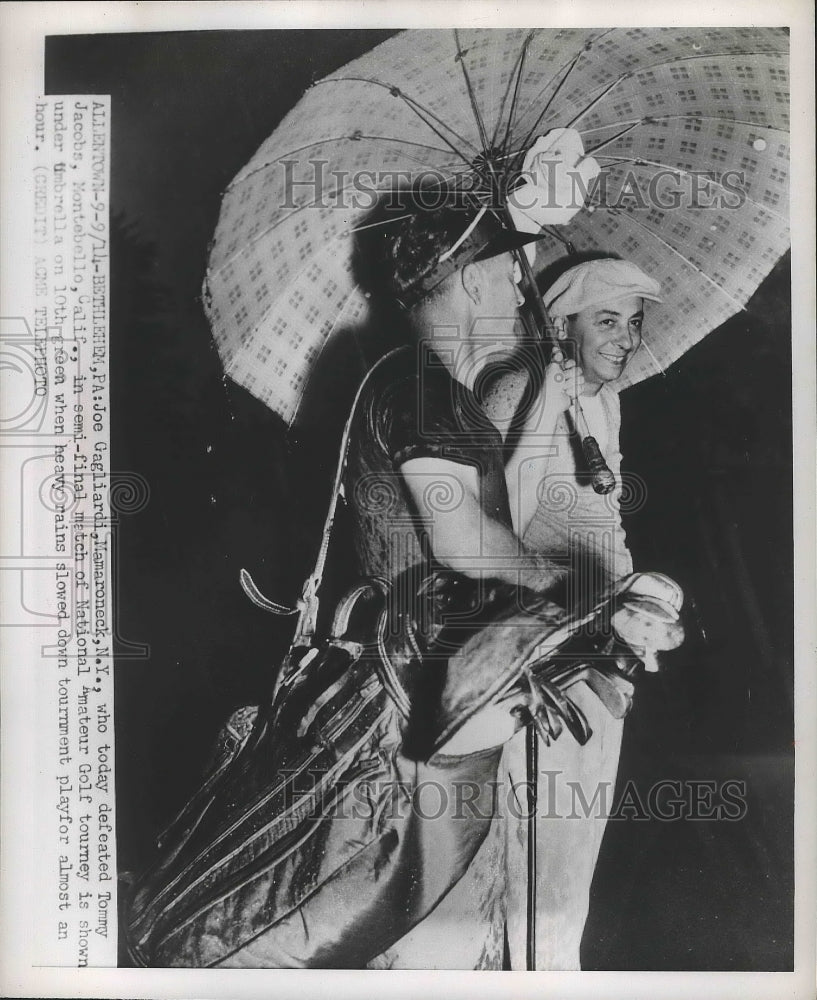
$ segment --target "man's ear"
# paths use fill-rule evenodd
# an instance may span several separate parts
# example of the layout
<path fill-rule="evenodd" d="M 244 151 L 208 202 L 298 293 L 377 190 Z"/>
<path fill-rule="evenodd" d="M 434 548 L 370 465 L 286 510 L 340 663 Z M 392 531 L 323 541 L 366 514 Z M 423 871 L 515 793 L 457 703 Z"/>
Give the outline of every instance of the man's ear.
<path fill-rule="evenodd" d="M 464 266 L 461 271 L 461 280 L 463 289 L 471 301 L 476 305 L 481 304 L 482 289 L 481 273 L 479 267 L 474 263 L 469 263 Z"/>

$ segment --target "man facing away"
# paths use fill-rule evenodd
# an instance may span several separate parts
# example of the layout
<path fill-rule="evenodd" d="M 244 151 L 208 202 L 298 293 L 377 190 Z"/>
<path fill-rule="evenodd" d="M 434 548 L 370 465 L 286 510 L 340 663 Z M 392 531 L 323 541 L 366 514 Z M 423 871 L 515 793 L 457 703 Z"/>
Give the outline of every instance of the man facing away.
<path fill-rule="evenodd" d="M 455 747 L 443 735 L 466 717 L 456 697 L 445 729 L 434 729 L 445 709 L 439 682 L 454 677 L 455 695 L 466 693 L 474 710 L 487 703 L 496 676 L 514 683 L 517 658 L 485 656 L 476 684 L 473 657 L 457 657 L 458 674 L 446 639 L 447 612 L 477 611 L 476 635 L 487 620 L 482 597 L 499 593 L 512 614 L 519 588 L 542 595 L 563 575 L 548 559 L 521 546 L 513 531 L 500 435 L 478 404 L 473 388 L 488 362 L 516 350 L 515 312 L 520 301 L 510 249 L 531 239 L 506 230 L 490 213 L 442 209 L 405 218 L 384 239 L 391 293 L 405 305 L 416 345 L 391 354 L 368 374 L 352 412 L 344 492 L 354 516 L 358 575 L 371 579 L 339 602 L 328 638 L 294 652 L 278 692 L 241 748 L 219 756 L 218 775 L 212 773 L 175 822 L 150 870 L 137 880 L 128 905 L 129 944 L 137 964 L 258 968 L 323 967 L 500 968 L 502 960 L 502 867 L 494 865 L 489 886 L 462 880 L 476 854 L 495 849 L 493 792 L 503 742 L 515 732 L 515 721 L 505 708 L 499 713 L 506 730 Z M 540 636 L 553 630 L 564 617 L 559 608 L 540 595 L 531 621 Z M 388 629 L 371 577 L 387 580 Z M 458 788 L 476 791 L 478 809 L 457 810 Z M 446 795 L 445 803 L 420 801 L 424 789 Z"/>

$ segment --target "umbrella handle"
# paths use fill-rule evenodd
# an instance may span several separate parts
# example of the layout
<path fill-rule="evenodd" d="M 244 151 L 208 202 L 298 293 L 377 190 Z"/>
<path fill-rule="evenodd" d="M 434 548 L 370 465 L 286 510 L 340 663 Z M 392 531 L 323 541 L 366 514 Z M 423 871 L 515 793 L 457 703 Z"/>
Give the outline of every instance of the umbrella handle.
<path fill-rule="evenodd" d="M 613 491 L 616 484 L 615 476 L 607 465 L 597 441 L 590 433 L 581 405 L 580 401 L 577 397 L 574 401 L 570 416 L 573 427 L 581 441 L 582 449 L 587 467 L 590 473 L 593 490 L 598 494 L 605 495 Z M 524 274 L 531 298 L 535 304 L 544 331 L 550 330 L 551 326 L 546 309 L 534 277 L 530 263 L 523 249 L 514 252 Z M 555 341 L 553 346 L 558 346 Z"/>
<path fill-rule="evenodd" d="M 581 440 L 582 448 L 585 460 L 591 475 L 591 480 L 594 491 L 598 494 L 605 495 L 613 491 L 616 484 L 615 476 L 607 465 L 597 441 L 590 433 L 579 401 L 576 399 L 573 406 L 572 417 L 576 431 Z"/>

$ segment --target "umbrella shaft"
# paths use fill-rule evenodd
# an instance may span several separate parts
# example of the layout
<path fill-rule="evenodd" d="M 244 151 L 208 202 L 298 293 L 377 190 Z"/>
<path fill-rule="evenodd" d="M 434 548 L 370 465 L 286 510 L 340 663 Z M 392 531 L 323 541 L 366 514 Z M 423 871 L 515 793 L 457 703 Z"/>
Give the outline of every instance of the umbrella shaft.
<path fill-rule="evenodd" d="M 536 967 L 536 893 L 537 871 L 536 846 L 537 839 L 536 820 L 538 793 L 538 736 L 533 722 L 526 727 L 526 746 L 528 814 L 527 823 L 527 920 L 526 965 L 527 971 L 534 971 Z"/>

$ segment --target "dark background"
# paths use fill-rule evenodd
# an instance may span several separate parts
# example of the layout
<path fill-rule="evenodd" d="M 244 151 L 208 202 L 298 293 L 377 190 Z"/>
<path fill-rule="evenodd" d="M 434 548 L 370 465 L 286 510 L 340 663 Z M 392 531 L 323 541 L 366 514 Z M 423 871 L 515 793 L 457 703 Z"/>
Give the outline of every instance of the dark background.
<path fill-rule="evenodd" d="M 289 640 L 289 625 L 251 605 L 237 585 L 240 567 L 249 568 L 265 594 L 293 604 L 316 553 L 318 528 L 328 493 L 335 437 L 317 424 L 287 435 L 279 418 L 223 377 L 201 307 L 200 286 L 224 188 L 309 85 L 391 35 L 387 31 L 234 32 L 53 37 L 47 40 L 45 92 L 112 94 L 112 471 L 142 476 L 150 496 L 142 510 L 121 515 L 115 571 L 118 614 L 116 693 L 118 847 L 122 870 L 144 865 L 156 833 L 193 788 L 216 729 L 233 707 L 263 699 Z M 789 271 L 784 259 L 761 287 L 748 309 L 709 336 L 666 373 L 622 394 L 624 464 L 647 483 L 646 504 L 626 525 L 637 569 L 659 569 L 678 579 L 694 603 L 696 629 L 661 674 L 644 679 L 626 729 L 619 777 L 645 793 L 657 779 L 746 781 L 747 812 L 740 822 L 621 820 L 609 823 L 596 876 L 582 957 L 585 969 L 778 970 L 791 968 L 793 941 L 792 517 Z"/>

